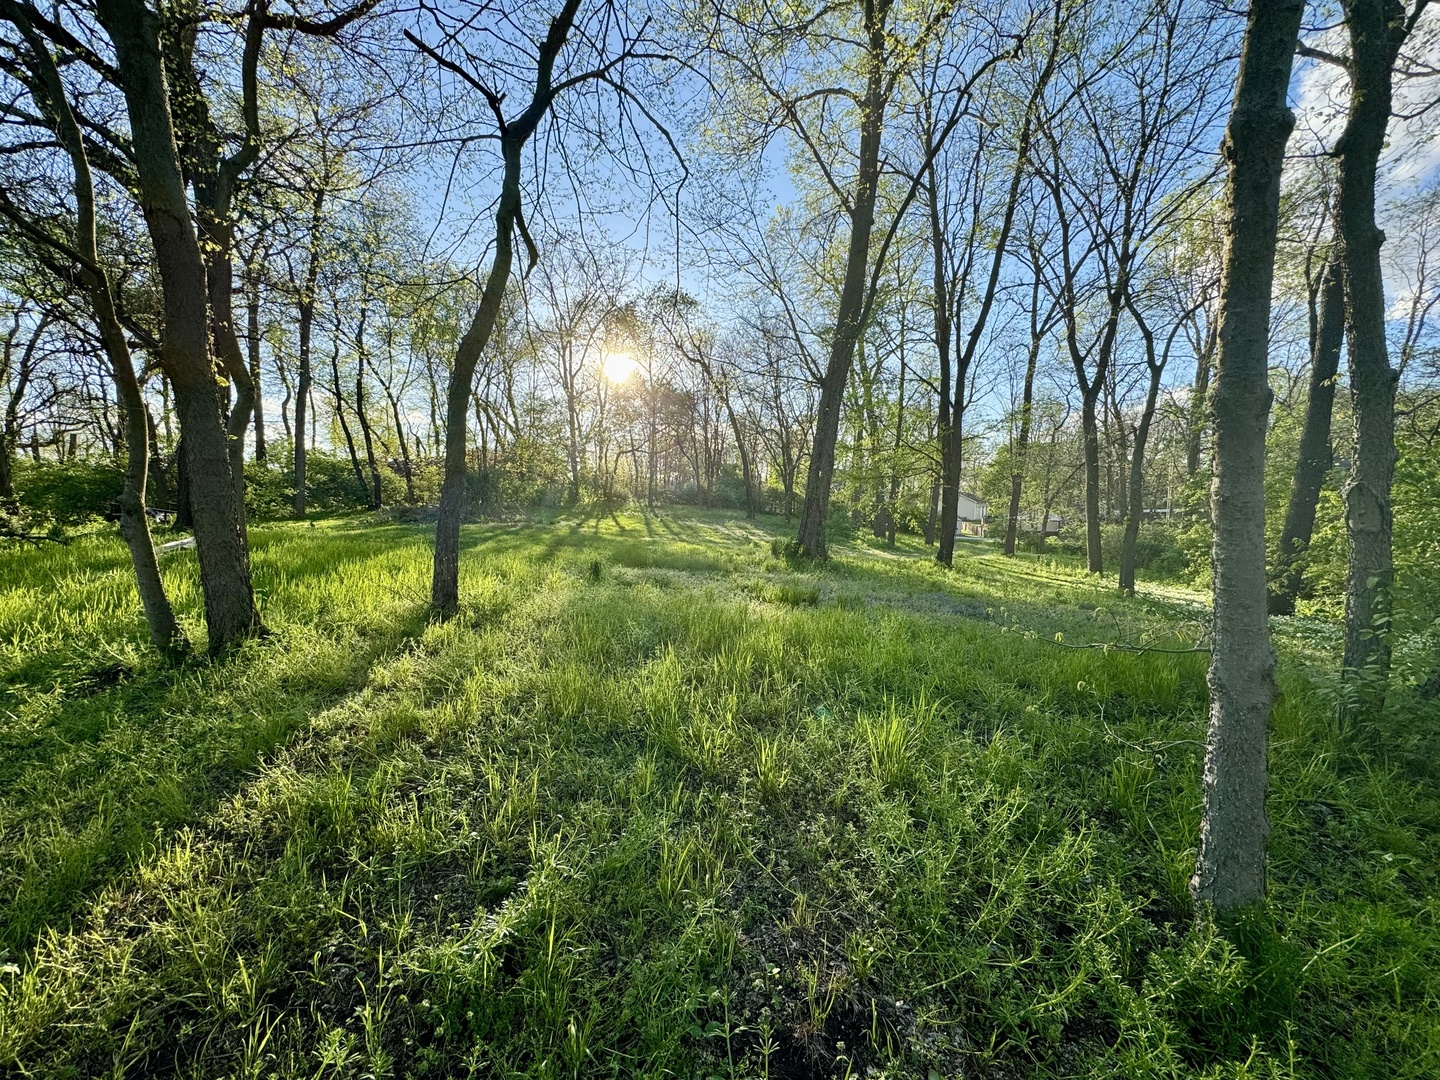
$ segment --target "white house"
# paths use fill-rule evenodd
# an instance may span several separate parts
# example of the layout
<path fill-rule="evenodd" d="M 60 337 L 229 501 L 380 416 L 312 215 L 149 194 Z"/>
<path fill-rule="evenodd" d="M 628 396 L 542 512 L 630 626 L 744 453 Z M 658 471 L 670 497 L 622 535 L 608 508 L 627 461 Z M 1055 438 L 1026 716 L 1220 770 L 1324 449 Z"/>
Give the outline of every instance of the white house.
<path fill-rule="evenodd" d="M 987 507 L 987 503 L 975 494 L 962 491 L 959 495 L 957 515 L 958 525 L 957 531 L 964 535 L 983 536 Z"/>

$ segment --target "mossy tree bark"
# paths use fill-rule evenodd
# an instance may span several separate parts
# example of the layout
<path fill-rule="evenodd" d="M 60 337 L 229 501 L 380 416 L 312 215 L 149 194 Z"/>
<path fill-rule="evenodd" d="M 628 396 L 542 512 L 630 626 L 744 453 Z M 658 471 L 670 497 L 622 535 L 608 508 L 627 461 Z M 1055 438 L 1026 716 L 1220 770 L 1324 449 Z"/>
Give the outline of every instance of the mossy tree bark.
<path fill-rule="evenodd" d="M 1286 101 L 1304 0 L 1251 0 L 1237 86 L 1222 148 L 1228 169 L 1226 189 L 1227 236 L 1222 270 L 1213 408 L 1215 444 L 1212 486 L 1214 631 L 1209 675 L 1210 711 L 1203 779 L 1203 805 L 1197 865 L 1190 887 L 1195 900 L 1223 915 L 1262 901 L 1265 894 L 1267 728 L 1275 694 L 1274 659 L 1267 626 L 1264 473 L 1266 424 L 1272 396 L 1268 383 L 1269 326 L 1281 178 L 1286 143 L 1295 121 Z"/>

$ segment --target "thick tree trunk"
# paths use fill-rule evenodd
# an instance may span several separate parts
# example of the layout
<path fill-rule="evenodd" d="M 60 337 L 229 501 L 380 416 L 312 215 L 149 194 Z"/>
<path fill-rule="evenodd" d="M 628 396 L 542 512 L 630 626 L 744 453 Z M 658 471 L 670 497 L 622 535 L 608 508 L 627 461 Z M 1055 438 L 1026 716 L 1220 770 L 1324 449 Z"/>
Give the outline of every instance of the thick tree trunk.
<path fill-rule="evenodd" d="M 160 358 L 173 384 L 183 437 L 210 650 L 218 652 L 263 629 L 254 603 L 249 564 L 226 432 L 221 423 L 221 403 L 210 355 L 206 274 L 179 166 L 160 49 L 158 17 L 139 0 L 100 0 L 97 12 L 114 46 L 128 109 L 141 203 L 161 275 L 165 329 Z"/>
<path fill-rule="evenodd" d="M 1241 58 L 1237 89 L 1223 145 L 1228 171 L 1226 194 L 1228 225 L 1221 284 L 1216 382 L 1214 394 L 1215 456 L 1212 486 L 1214 630 L 1209 678 L 1210 711 L 1203 779 L 1203 804 L 1197 865 L 1190 889 L 1195 900 L 1222 915 L 1262 902 L 1265 894 L 1267 727 L 1275 695 L 1274 662 L 1266 618 L 1264 469 L 1266 424 L 1272 394 L 1268 385 L 1269 324 L 1281 177 L 1285 146 L 1295 120 L 1285 104 L 1304 0 L 1252 0 Z"/>
<path fill-rule="evenodd" d="M 1375 223 L 1376 174 L 1391 111 L 1393 65 L 1408 28 L 1404 7 L 1392 0 L 1346 0 L 1344 5 L 1351 45 L 1352 94 L 1347 122 L 1339 144 L 1338 223 L 1341 232 L 1348 319 L 1348 352 L 1354 421 L 1354 440 L 1350 473 L 1342 490 L 1350 548 L 1346 585 L 1344 671 L 1358 687 L 1357 702 L 1362 709 L 1377 710 L 1383 704 L 1390 663 L 1390 621 L 1393 578 L 1391 489 L 1395 462 L 1394 411 L 1398 375 L 1390 365 L 1385 334 L 1385 306 L 1380 251 L 1384 236 Z"/>
<path fill-rule="evenodd" d="M 82 133 L 71 110 L 56 65 L 45 44 L 23 16 L 17 22 L 30 47 L 37 81 L 36 96 L 43 100 L 60 143 L 72 162 L 76 207 L 75 249 L 84 261 L 78 275 L 90 301 L 124 418 L 126 459 L 124 485 L 118 503 L 120 531 L 130 553 L 142 606 L 153 645 L 168 657 L 175 658 L 188 651 L 188 643 L 177 622 L 162 581 L 146 514 L 146 488 L 149 471 L 150 423 L 126 337 L 116 311 L 110 277 L 101 264 L 97 244 L 97 219 L 93 181 Z M 34 343 L 33 339 L 23 358 L 19 389 L 23 393 Z M 5 447 L 8 471 L 9 438 Z"/>
<path fill-rule="evenodd" d="M 861 114 L 858 167 L 845 272 L 828 363 L 822 382 L 798 535 L 799 549 L 809 558 L 822 560 L 828 557 L 827 523 L 836 449 L 844 395 L 862 326 L 880 163 L 881 138 L 885 105 L 886 31 L 881 21 L 869 27 L 867 84 Z"/>
<path fill-rule="evenodd" d="M 231 474 L 235 488 L 237 512 L 242 535 L 246 532 L 244 462 L 245 436 L 250 426 L 256 403 L 255 387 L 234 326 L 233 303 L 233 224 L 229 219 L 228 197 L 220 208 L 203 208 L 200 215 L 202 251 L 206 254 L 207 287 L 211 314 L 211 332 L 217 356 L 235 394 L 226 424 Z"/>
<path fill-rule="evenodd" d="M 1269 608 L 1272 614 L 1292 614 L 1302 584 L 1304 567 L 1301 557 L 1312 539 L 1319 495 L 1332 460 L 1331 431 L 1336 380 L 1344 334 L 1345 313 L 1343 273 L 1337 259 L 1332 257 L 1324 270 L 1309 380 L 1309 391 L 1295 476 L 1292 482 L 1287 511 L 1279 543 Z"/>

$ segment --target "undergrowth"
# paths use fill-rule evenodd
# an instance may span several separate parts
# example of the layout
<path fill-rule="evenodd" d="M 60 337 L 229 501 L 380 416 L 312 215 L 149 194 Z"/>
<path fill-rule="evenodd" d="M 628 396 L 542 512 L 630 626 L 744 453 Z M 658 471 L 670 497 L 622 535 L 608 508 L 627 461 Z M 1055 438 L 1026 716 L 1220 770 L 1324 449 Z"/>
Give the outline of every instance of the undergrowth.
<path fill-rule="evenodd" d="M 30 1076 L 357 1076 L 1426 1077 L 1440 1074 L 1440 932 L 1436 928 L 1436 807 L 1432 787 L 1335 728 L 1316 650 L 1285 658 L 1272 733 L 1272 892 L 1264 917 L 1222 935 L 1194 918 L 1186 891 L 1196 843 L 1205 697 L 1205 607 L 1194 594 L 1148 586 L 1132 601 L 1050 559 L 1003 560 L 984 544 L 961 544 L 953 572 L 934 567 L 922 547 L 842 544 L 824 569 L 788 557 L 775 528 L 710 516 L 618 516 L 466 529 L 460 616 L 440 624 L 425 617 L 426 530 L 354 520 L 253 528 L 255 575 L 272 635 L 223 662 L 166 669 L 148 656 L 121 545 L 102 539 L 2 556 L 0 605 L 0 1067 Z M 192 553 L 166 556 L 166 577 L 193 640 L 203 639 Z M 1146 653 L 1066 647 L 1104 641 L 1156 647 Z"/>

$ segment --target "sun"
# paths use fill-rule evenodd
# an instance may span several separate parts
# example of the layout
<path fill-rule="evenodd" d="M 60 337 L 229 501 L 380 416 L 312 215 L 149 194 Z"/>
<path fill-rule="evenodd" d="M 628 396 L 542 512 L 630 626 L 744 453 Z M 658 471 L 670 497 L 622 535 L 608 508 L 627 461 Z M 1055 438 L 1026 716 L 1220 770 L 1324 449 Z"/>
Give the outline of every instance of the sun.
<path fill-rule="evenodd" d="M 608 381 L 617 384 L 625 383 L 635 372 L 638 365 L 636 359 L 628 352 L 620 351 L 616 352 L 606 352 L 602 355 L 601 368 L 602 372 Z"/>

